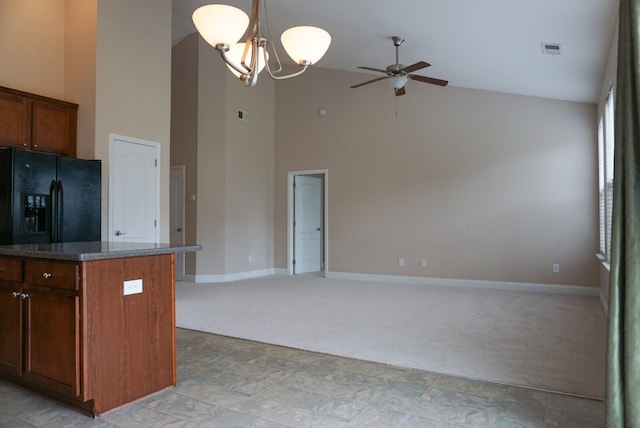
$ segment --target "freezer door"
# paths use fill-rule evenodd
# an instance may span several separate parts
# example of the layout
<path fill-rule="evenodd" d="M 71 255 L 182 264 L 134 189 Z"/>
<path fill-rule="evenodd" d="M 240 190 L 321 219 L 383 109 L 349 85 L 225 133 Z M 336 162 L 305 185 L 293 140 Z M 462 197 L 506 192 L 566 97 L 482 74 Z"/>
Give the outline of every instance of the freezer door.
<path fill-rule="evenodd" d="M 59 238 L 61 242 L 101 241 L 101 161 L 83 160 L 65 157 L 57 157 L 57 177 L 60 196 L 60 206 L 58 215 L 60 219 Z"/>
<path fill-rule="evenodd" d="M 10 244 L 37 243 L 45 243 L 50 241 L 52 212 L 51 214 L 51 205 L 50 186 L 56 175 L 56 156 L 19 150 L 13 150 L 11 173 L 12 188 L 11 197 L 11 240 Z"/>

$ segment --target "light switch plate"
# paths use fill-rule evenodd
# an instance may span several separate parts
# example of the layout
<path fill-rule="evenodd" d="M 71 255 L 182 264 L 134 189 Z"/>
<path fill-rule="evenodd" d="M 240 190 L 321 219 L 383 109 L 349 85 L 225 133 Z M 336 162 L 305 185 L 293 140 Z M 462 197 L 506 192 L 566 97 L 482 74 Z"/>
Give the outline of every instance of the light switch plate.
<path fill-rule="evenodd" d="M 128 280 L 123 282 L 123 293 L 126 297 L 126 295 L 139 294 L 143 292 L 143 283 L 142 279 L 138 279 L 134 280 Z"/>

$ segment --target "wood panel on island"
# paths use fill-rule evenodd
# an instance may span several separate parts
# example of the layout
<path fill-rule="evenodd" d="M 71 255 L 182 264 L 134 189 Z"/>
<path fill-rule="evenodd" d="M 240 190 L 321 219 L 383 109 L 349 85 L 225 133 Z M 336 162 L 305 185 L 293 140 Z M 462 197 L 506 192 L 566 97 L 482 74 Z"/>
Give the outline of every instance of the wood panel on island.
<path fill-rule="evenodd" d="M 0 245 L 0 376 L 53 397 L 93 417 L 98 417 L 106 412 L 154 393 L 176 385 L 175 288 L 175 252 L 199 251 L 199 246 L 176 246 L 169 244 L 149 244 L 89 242 L 84 243 Z"/>

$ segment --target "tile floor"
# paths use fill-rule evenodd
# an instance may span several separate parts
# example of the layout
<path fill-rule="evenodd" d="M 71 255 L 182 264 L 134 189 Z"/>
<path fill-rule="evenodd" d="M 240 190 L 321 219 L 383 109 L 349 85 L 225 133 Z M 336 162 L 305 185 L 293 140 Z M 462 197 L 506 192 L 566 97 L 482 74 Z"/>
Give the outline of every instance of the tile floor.
<path fill-rule="evenodd" d="M 287 427 L 546 427 L 604 427 L 604 402 L 465 379 L 292 349 L 186 330 L 178 329 L 178 383 L 176 387 L 93 420 L 44 397 L 0 379 L 0 428 L 45 427 L 50 428 L 73 427 L 262 427 L 266 428 Z"/>

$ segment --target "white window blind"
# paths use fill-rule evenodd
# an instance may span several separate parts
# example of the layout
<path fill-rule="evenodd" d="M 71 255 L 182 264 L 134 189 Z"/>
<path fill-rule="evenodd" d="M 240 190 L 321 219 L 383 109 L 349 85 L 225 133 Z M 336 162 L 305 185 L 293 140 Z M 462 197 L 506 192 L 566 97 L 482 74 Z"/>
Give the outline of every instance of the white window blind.
<path fill-rule="evenodd" d="M 598 126 L 599 179 L 599 200 L 600 240 L 600 251 L 606 260 L 610 260 L 611 231 L 613 200 L 614 157 L 614 99 L 613 90 L 611 89 L 607 97 L 604 110 Z"/>

